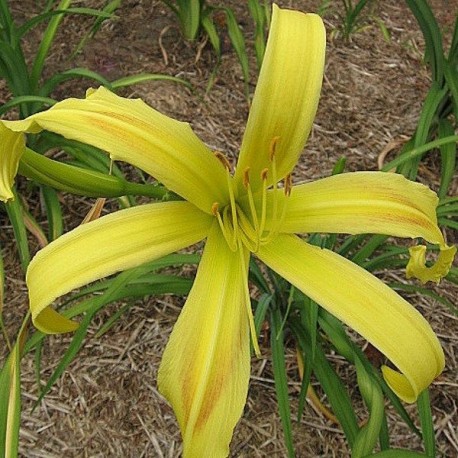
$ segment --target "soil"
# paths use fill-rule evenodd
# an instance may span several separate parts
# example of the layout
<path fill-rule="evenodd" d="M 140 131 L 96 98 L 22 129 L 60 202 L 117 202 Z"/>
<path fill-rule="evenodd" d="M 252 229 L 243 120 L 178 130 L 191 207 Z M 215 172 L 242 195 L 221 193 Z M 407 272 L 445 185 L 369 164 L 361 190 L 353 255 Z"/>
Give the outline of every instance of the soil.
<path fill-rule="evenodd" d="M 33 355 L 25 356 L 22 366 L 23 409 L 19 451 L 23 457 L 178 457 L 181 450 L 180 434 L 172 410 L 157 391 L 156 376 L 163 348 L 183 303 L 183 298 L 164 296 L 137 301 L 106 334 L 95 337 L 98 328 L 124 304 L 111 305 L 95 319 L 83 348 L 37 409 L 32 409 L 38 394 Z M 377 170 L 379 154 L 388 150 L 390 159 L 414 132 L 423 100 L 430 84 L 429 70 L 423 61 L 423 37 L 411 12 L 402 1 L 374 2 L 362 15 L 360 25 L 348 42 L 339 34 L 341 2 L 332 1 L 324 16 L 328 37 L 325 77 L 319 109 L 312 133 L 293 179 L 304 181 L 329 175 L 336 161 L 343 156 L 347 158 L 347 170 Z M 158 81 L 138 84 L 120 92 L 125 96 L 142 99 L 165 114 L 191 123 L 196 133 L 212 148 L 236 158 L 249 109 L 242 74 L 231 46 L 225 46 L 220 66 L 210 91 L 206 89 L 217 59 L 203 37 L 191 44 L 183 40 L 174 17 L 163 2 L 152 0 L 124 0 L 114 20 L 108 21 L 76 56 L 69 58 L 79 41 L 90 29 L 91 21 L 81 16 L 67 16 L 47 60 L 46 75 L 80 65 L 100 73 L 110 80 L 142 72 L 159 73 L 185 78 L 193 85 L 193 91 L 180 84 Z M 267 341 L 262 343 L 262 358 L 253 360 L 249 395 L 243 417 L 236 429 L 231 447 L 233 457 L 287 457 L 274 389 L 270 350 Z M 446 370 L 430 388 L 439 457 L 458 456 L 457 404 L 458 394 L 458 318 L 439 302 L 411 294 L 407 299 L 426 316 L 443 344 L 447 360 Z M 340 428 L 308 405 L 301 422 L 294 421 L 294 441 L 298 457 L 345 457 L 350 455 Z M 0 213 L 0 237 L 6 272 L 5 321 L 11 337 L 15 334 L 27 309 L 27 295 L 11 228 L 4 213 Z M 254 27 L 245 2 L 230 0 L 223 3 L 233 9 L 246 37 L 251 71 L 249 90 L 253 94 L 257 72 L 253 43 Z M 68 336 L 48 337 L 44 346 L 40 379 L 43 384 L 55 368 L 69 340 Z M 389 425 L 393 446 L 422 451 L 421 440 L 390 410 Z M 66 229 L 78 225 L 94 201 L 63 194 Z M 434 0 L 432 4 L 449 41 L 458 7 L 458 0 Z M 289 389 L 294 417 L 297 411 L 300 385 L 295 354 L 292 347 L 286 355 L 290 378 Z M 39 12 L 44 0 L 10 0 L 11 7 L 19 23 Z M 437 190 L 439 182 L 439 161 L 432 155 L 421 165 L 419 180 Z M 86 79 L 64 83 L 53 94 L 54 98 L 81 97 L 92 83 Z M 45 216 L 34 191 L 21 178 L 18 185 L 23 189 L 32 213 L 42 222 Z M 282 6 L 315 12 L 328 3 L 323 1 L 287 0 L 277 2 Z M 341 359 L 331 353 L 330 358 L 354 393 L 355 376 L 351 368 Z M 44 29 L 39 27 L 25 38 L 24 47 L 28 56 L 33 56 Z M 439 291 L 452 301 L 456 300 L 458 288 L 444 281 Z M 101 7 L 103 0 L 73 2 L 78 6 Z M 403 272 L 379 272 L 384 278 L 402 280 Z M 0 82 L 0 103 L 8 100 L 9 95 L 5 85 Z M 456 175 L 450 193 L 456 195 L 458 180 Z M 360 420 L 366 419 L 366 412 L 361 408 Z M 38 250 L 38 243 L 31 236 L 31 244 Z M 391 36 L 385 38 L 380 23 Z M 415 416 L 415 405 L 407 408 Z M 117 207 L 114 200 L 107 208 Z"/>

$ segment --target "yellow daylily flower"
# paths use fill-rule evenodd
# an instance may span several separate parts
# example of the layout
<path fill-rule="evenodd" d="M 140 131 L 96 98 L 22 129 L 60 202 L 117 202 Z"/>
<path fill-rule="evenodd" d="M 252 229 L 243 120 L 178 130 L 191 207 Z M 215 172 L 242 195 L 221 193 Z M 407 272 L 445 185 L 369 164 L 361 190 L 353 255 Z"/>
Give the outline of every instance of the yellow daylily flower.
<path fill-rule="evenodd" d="M 165 350 L 158 376 L 159 389 L 172 404 L 182 432 L 185 457 L 227 457 L 233 430 L 242 414 L 247 394 L 250 370 L 250 336 L 256 352 L 260 353 L 254 329 L 248 286 L 248 261 L 254 255 L 367 339 L 390 359 L 395 369 L 384 367 L 383 374 L 390 387 L 403 399 L 412 403 L 444 368 L 444 357 L 439 341 L 424 318 L 400 296 L 362 268 L 331 251 L 312 246 L 295 233 L 330 232 L 357 234 L 371 232 L 422 239 L 439 246 L 442 252 L 434 268 L 424 266 L 424 256 L 415 247 L 408 273 L 424 280 L 436 280 L 447 273 L 456 249 L 447 246 L 436 223 L 437 196 L 424 186 L 394 174 L 378 172 L 348 173 L 292 187 L 290 175 L 309 135 L 317 107 L 324 65 L 325 29 L 319 16 L 274 7 L 266 52 L 234 176 L 223 154 L 211 152 L 194 134 L 189 125 L 162 115 L 139 100 L 122 99 L 103 88 L 89 91 L 85 100 L 69 99 L 22 121 L 3 122 L 3 127 L 19 135 L 44 129 L 102 148 L 115 159 L 126 161 L 148 172 L 185 200 L 181 202 L 164 202 L 126 209 L 85 224 L 52 242 L 34 257 L 26 274 L 34 326 L 48 333 L 72 331 L 77 325 L 50 308 L 56 298 L 84 284 L 207 239 L 195 281 Z"/>

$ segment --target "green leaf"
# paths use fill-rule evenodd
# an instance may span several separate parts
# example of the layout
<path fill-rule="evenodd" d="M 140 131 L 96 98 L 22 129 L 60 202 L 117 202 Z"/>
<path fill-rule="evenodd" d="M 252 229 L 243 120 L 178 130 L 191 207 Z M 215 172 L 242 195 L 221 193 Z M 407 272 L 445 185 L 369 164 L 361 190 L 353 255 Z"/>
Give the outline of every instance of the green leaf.
<path fill-rule="evenodd" d="M 371 458 L 425 458 L 428 456 L 427 455 L 420 453 L 407 450 L 403 449 L 389 449 L 391 450 L 387 450 L 371 455 L 370 454 Z"/>
<path fill-rule="evenodd" d="M 69 58 L 69 61 L 80 52 L 80 50 L 84 48 L 87 43 L 89 39 L 93 38 L 102 25 L 106 19 L 110 19 L 114 17 L 114 13 L 121 5 L 121 0 L 112 0 L 105 5 L 101 11 L 107 16 L 100 15 L 96 17 L 96 19 L 90 30 L 85 34 L 76 47 L 73 51 Z"/>
<path fill-rule="evenodd" d="M 36 96 L 31 96 L 25 95 L 23 96 L 15 96 L 9 101 L 4 104 L 0 107 L 0 115 L 6 113 L 11 109 L 17 106 L 27 105 L 32 104 L 43 104 L 49 106 L 53 105 L 57 102 L 53 99 L 48 97 Z"/>
<path fill-rule="evenodd" d="M 370 454 L 373 450 L 375 446 L 385 419 L 383 394 L 381 389 L 377 382 L 365 368 L 363 363 L 358 358 L 354 358 L 356 366 L 358 387 L 367 406 L 370 412 L 370 416 L 368 421 L 359 431 L 352 448 L 352 458 L 361 458 Z"/>
<path fill-rule="evenodd" d="M 272 360 L 276 392 L 280 416 L 282 423 L 286 446 L 288 451 L 288 457 L 293 458 L 295 455 L 292 434 L 292 429 L 290 405 L 289 401 L 287 379 L 285 357 L 285 351 L 283 339 L 283 333 L 281 330 L 282 319 L 280 311 L 277 308 L 271 311 L 271 338 Z"/>
<path fill-rule="evenodd" d="M 193 41 L 197 36 L 199 29 L 200 22 L 201 6 L 204 2 L 201 0 L 177 0 L 177 4 L 176 11 L 178 12 L 178 16 L 183 35 L 186 40 Z"/>
<path fill-rule="evenodd" d="M 242 69 L 243 78 L 245 83 L 245 90 L 247 98 L 249 97 L 249 89 L 248 85 L 249 81 L 249 68 L 248 57 L 246 51 L 245 42 L 243 34 L 232 10 L 228 8 L 223 8 L 224 13 L 225 11 L 228 33 L 229 37 L 236 53 L 240 64 Z"/>
<path fill-rule="evenodd" d="M 410 149 L 406 151 L 393 160 L 383 166 L 382 171 L 388 171 L 404 163 L 420 156 L 426 152 L 435 148 L 439 147 L 448 143 L 454 143 L 458 142 L 458 135 L 453 135 L 447 137 L 438 139 L 427 143 L 421 146 Z"/>
<path fill-rule="evenodd" d="M 208 8 L 202 13 L 201 22 L 202 26 L 206 33 L 214 50 L 218 60 L 218 63 L 221 56 L 221 42 L 215 25 L 212 18 L 212 9 Z"/>
<path fill-rule="evenodd" d="M 425 60 L 431 65 L 433 82 L 434 81 L 440 85 L 442 85 L 443 79 L 443 67 L 444 53 L 442 45 L 442 39 L 439 26 L 429 5 L 426 0 L 406 0 L 407 4 L 413 13 L 420 27 L 424 37 L 426 47 L 425 54 Z"/>
<path fill-rule="evenodd" d="M 41 186 L 41 193 L 45 207 L 47 216 L 49 229 L 48 232 L 48 240 L 51 241 L 55 240 L 62 235 L 64 230 L 63 225 L 63 218 L 61 206 L 56 192 L 54 189 L 47 186 Z"/>
<path fill-rule="evenodd" d="M 13 200 L 8 201 L 5 205 L 9 219 L 12 225 L 14 234 L 23 272 L 26 272 L 29 263 L 31 258 L 28 244 L 26 227 L 24 222 L 22 205 L 18 196 L 15 190 L 13 190 L 15 196 Z"/>
<path fill-rule="evenodd" d="M 53 41 L 59 25 L 65 14 L 63 13 L 52 17 L 41 39 L 39 47 L 35 55 L 30 76 L 30 86 L 32 93 L 36 93 L 38 88 L 38 84 L 41 76 L 45 60 Z M 63 11 L 68 9 L 71 3 L 71 0 L 61 0 L 57 8 L 57 10 Z"/>
<path fill-rule="evenodd" d="M 254 319 L 255 327 L 256 331 L 256 335 L 259 339 L 262 324 L 264 323 L 265 317 L 268 309 L 271 304 L 273 296 L 265 293 L 263 293 L 257 302 L 257 305 L 255 310 Z"/>
<path fill-rule="evenodd" d="M 352 448 L 359 430 L 356 416 L 348 393 L 340 378 L 335 372 L 330 365 L 321 346 L 321 342 L 316 347 L 314 370 L 316 376 L 326 395 L 334 413 L 339 421 L 350 447 Z"/>
<path fill-rule="evenodd" d="M 441 177 L 440 188 L 438 194 L 439 198 L 444 198 L 447 194 L 455 172 L 457 151 L 456 144 L 452 143 L 448 143 L 440 146 L 441 162 Z M 445 138 L 454 135 L 454 128 L 448 119 L 441 119 L 439 123 L 438 134 L 440 138 Z"/>
<path fill-rule="evenodd" d="M 92 320 L 96 313 L 107 304 L 114 300 L 119 291 L 134 278 L 143 272 L 141 268 L 127 270 L 118 275 L 112 283 L 110 287 L 102 296 L 98 296 L 93 302 L 92 307 L 83 318 L 78 328 L 75 332 L 72 340 L 68 348 L 48 380 L 35 404 L 35 408 L 49 391 L 58 378 L 59 378 L 78 353 L 82 346 Z"/>
<path fill-rule="evenodd" d="M 19 27 L 17 32 L 20 37 L 24 36 L 28 32 L 33 28 L 42 22 L 54 16 L 61 14 L 71 14 L 86 15 L 93 16 L 105 19 L 112 17 L 112 15 L 102 11 L 94 9 L 88 8 L 77 7 L 75 8 L 69 8 L 62 10 L 47 11 L 37 16 L 34 16 L 20 27 Z"/>
<path fill-rule="evenodd" d="M 262 68 L 261 67 L 265 51 L 266 43 L 266 24 L 267 20 L 266 13 L 266 9 L 260 4 L 258 0 L 248 0 L 248 7 L 255 24 L 255 47 L 256 57 L 258 69 Z"/>
<path fill-rule="evenodd" d="M 422 147 L 429 140 L 430 132 L 438 114 L 439 109 L 447 95 L 447 88 L 442 88 L 437 82 L 433 81 L 432 85 L 425 99 L 418 123 L 414 139 L 414 148 Z M 401 173 L 408 177 L 409 179 L 414 180 L 416 179 L 418 168 L 420 162 L 421 156 L 415 156 L 410 159 L 409 163 L 405 163 L 400 169 Z"/>
<path fill-rule="evenodd" d="M 19 433 L 21 411 L 20 358 L 20 341 L 18 340 L 13 348 L 4 365 L 0 373 L 0 456 L 7 458 L 14 458 L 18 456 Z"/>
<path fill-rule="evenodd" d="M 173 82 L 184 85 L 192 90 L 193 86 L 189 82 L 185 80 L 180 78 L 162 74 L 140 73 L 142 74 L 133 75 L 121 78 L 111 82 L 111 87 L 114 89 L 118 89 L 123 87 L 127 87 L 136 84 L 138 84 L 149 81 L 168 81 Z"/>
<path fill-rule="evenodd" d="M 432 415 L 429 394 L 428 388 L 422 392 L 418 398 L 417 403 L 421 426 L 423 442 L 426 454 L 428 457 L 433 458 L 436 456 L 435 438 L 434 429 L 434 425 Z"/>
<path fill-rule="evenodd" d="M 39 91 L 40 95 L 47 97 L 58 85 L 68 80 L 79 78 L 85 78 L 90 79 L 112 90 L 112 84 L 101 75 L 95 72 L 85 68 L 75 68 L 59 73 L 55 74 L 43 83 Z"/>

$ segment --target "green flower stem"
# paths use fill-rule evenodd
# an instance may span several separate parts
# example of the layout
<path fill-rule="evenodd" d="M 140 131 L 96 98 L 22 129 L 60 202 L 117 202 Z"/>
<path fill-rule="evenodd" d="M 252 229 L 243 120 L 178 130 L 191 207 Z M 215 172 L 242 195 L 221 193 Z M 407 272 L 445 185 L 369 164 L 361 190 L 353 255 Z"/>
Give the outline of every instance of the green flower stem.
<path fill-rule="evenodd" d="M 69 192 L 75 194 L 90 197 L 120 197 L 126 195 L 138 195 L 151 197 L 157 199 L 163 199 L 169 196 L 168 190 L 162 186 L 155 185 L 131 183 L 117 177 L 55 161 L 37 153 L 27 147 L 21 159 L 19 167 L 19 173 L 24 176 L 35 181 L 52 187 L 56 189 Z"/>

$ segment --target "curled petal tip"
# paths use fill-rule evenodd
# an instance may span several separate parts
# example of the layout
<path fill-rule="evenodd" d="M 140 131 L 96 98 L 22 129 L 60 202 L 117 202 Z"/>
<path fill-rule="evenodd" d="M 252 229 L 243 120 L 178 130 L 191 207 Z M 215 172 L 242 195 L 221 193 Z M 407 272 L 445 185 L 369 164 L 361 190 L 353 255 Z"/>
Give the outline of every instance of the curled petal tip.
<path fill-rule="evenodd" d="M 38 313 L 32 310 L 32 320 L 36 328 L 42 332 L 48 334 L 55 334 L 71 332 L 75 331 L 79 327 L 78 323 L 65 317 L 54 310 L 50 307 L 46 307 L 45 309 Z"/>
<path fill-rule="evenodd" d="M 426 246 L 420 245 L 409 248 L 410 255 L 410 259 L 406 269 L 407 278 L 416 277 L 423 283 L 430 281 L 437 283 L 448 273 L 452 264 L 457 248 L 454 246 L 448 246 L 444 244 L 444 245 L 440 247 L 440 251 L 437 261 L 430 267 L 426 267 Z"/>

